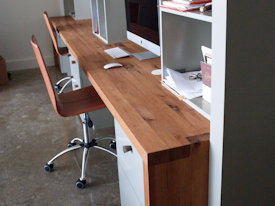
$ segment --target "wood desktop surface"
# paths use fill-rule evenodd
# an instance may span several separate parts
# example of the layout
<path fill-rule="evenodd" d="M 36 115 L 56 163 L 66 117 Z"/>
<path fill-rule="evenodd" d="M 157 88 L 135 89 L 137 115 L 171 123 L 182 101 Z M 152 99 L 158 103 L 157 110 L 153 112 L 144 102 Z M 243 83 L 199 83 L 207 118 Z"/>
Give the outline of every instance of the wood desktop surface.
<path fill-rule="evenodd" d="M 92 32 L 92 24 L 90 20 L 80 20 L 76 21 L 69 17 L 52 17 L 51 21 L 65 43 L 112 114 L 119 123 L 139 153 L 143 160 L 144 164 L 145 188 L 145 197 L 146 205 L 164 205 L 170 203 L 166 205 L 187 205 L 189 200 L 192 205 L 205 205 L 207 201 L 207 186 L 208 162 L 209 138 L 210 122 L 204 117 L 185 103 L 177 98 L 161 85 L 160 76 L 155 76 L 151 74 L 152 70 L 161 68 L 160 58 L 148 60 L 140 61 L 133 57 L 118 59 L 114 59 L 107 55 L 103 50 L 118 46 L 132 53 L 145 50 L 132 42 L 126 42 L 114 44 L 106 44 L 98 38 Z M 164 175 L 169 176 L 171 186 L 176 185 L 179 177 L 179 172 L 182 172 L 182 178 L 189 178 L 189 180 L 184 180 L 182 184 L 178 184 L 177 191 L 182 190 L 182 200 L 175 200 L 168 197 L 164 199 L 159 197 L 154 196 L 154 194 L 169 193 L 173 196 L 172 191 L 167 190 L 157 191 L 161 186 L 167 184 L 162 180 Z M 103 69 L 104 64 L 115 62 L 122 63 L 124 67 L 107 70 Z M 169 163 L 170 173 L 167 175 L 167 168 L 164 163 Z M 187 189 L 182 188 L 183 184 L 188 186 L 189 182 L 191 186 Z M 190 172 L 185 172 L 187 167 L 191 167 Z M 204 173 L 203 177 L 199 177 L 200 173 Z M 198 192 L 197 196 L 191 192 Z M 160 171 L 158 176 L 155 171 Z M 200 178 L 204 179 L 200 183 Z M 201 191 L 201 186 L 205 191 Z"/>

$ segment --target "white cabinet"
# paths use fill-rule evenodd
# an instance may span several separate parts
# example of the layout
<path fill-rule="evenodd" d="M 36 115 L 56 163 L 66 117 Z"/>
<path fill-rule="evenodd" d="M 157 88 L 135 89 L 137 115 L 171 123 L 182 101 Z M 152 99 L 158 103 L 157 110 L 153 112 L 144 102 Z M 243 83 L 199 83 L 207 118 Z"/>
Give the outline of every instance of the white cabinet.
<path fill-rule="evenodd" d="M 71 75 L 70 62 L 68 61 L 70 61 L 68 56 L 59 56 L 59 60 L 61 73 L 67 74 L 69 76 Z M 66 47 L 65 43 L 62 40 L 59 34 L 58 33 L 57 31 L 56 34 L 58 47 Z"/>
<path fill-rule="evenodd" d="M 73 11 L 74 13 L 74 0 L 61 0 L 63 1 L 62 4 L 63 2 L 64 14 L 66 16 L 68 16 L 72 14 Z"/>
<path fill-rule="evenodd" d="M 72 89 L 75 90 L 79 89 L 81 88 L 81 84 L 80 71 L 79 65 L 73 56 L 74 55 L 71 55 L 69 56 L 70 62 L 71 76 L 73 76 L 72 83 Z"/>
<path fill-rule="evenodd" d="M 115 129 L 117 145 L 118 173 L 119 171 L 119 183 L 120 187 L 121 205 L 124 206 L 145 205 L 144 192 L 143 168 L 143 163 L 142 159 L 135 148 L 126 135 L 116 120 L 115 121 Z"/>
<path fill-rule="evenodd" d="M 126 30 L 126 19 L 125 4 L 124 0 L 91 0 L 91 11 L 92 15 L 93 33 L 102 40 L 106 43 L 113 43 L 127 41 Z"/>
<path fill-rule="evenodd" d="M 130 184 L 126 175 L 122 168 L 118 166 L 119 176 L 120 194 L 121 206 L 141 206 L 145 205 L 141 203 L 137 196 L 135 191 L 134 190 L 132 185 Z"/>

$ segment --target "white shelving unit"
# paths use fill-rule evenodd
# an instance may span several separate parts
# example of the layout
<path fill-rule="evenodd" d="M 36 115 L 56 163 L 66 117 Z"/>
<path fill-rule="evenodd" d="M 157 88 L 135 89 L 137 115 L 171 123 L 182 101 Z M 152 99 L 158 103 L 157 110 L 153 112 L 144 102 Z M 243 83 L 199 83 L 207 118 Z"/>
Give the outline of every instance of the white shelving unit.
<path fill-rule="evenodd" d="M 201 46 L 203 45 L 211 48 L 212 15 L 212 12 L 199 13 L 201 12 L 183 12 L 177 11 L 170 9 L 164 8 L 160 8 L 160 34 L 161 54 L 162 76 L 162 80 L 164 80 L 167 74 L 166 72 L 166 68 L 177 70 L 192 71 L 200 69 L 200 61 L 202 61 L 202 57 Z M 208 119 L 210 119 L 210 103 L 205 100 L 201 97 L 189 100 L 183 100 L 192 107 Z"/>
<path fill-rule="evenodd" d="M 211 77 L 211 110 L 209 160 L 209 206 L 232 205 L 252 205 L 259 201 L 263 205 L 274 205 L 273 190 L 272 179 L 274 175 L 272 168 L 273 162 L 270 158 L 274 149 L 274 123 L 272 113 L 274 106 L 272 99 L 274 95 L 274 89 L 271 85 L 274 81 L 273 69 L 274 61 L 271 55 L 274 50 L 272 33 L 274 24 L 270 19 L 274 19 L 271 4 L 264 4 L 260 1 L 256 1 L 247 8 L 247 1 L 243 0 L 235 1 L 218 0 L 213 2 L 212 18 L 211 13 L 207 16 L 194 12 L 183 13 L 166 9 L 161 9 L 161 25 L 162 62 L 163 74 L 166 66 L 177 70 L 182 66 L 193 66 L 187 59 L 187 55 L 181 52 L 188 51 L 187 43 L 190 49 L 200 51 L 195 44 L 196 40 L 212 49 L 213 57 Z M 203 100 L 197 99 L 185 101 L 202 114 L 208 113 Z M 208 27 L 205 37 L 198 35 L 199 31 L 204 32 L 203 26 Z M 197 61 L 197 67 L 202 57 L 195 58 L 191 50 L 193 59 Z M 258 178 L 260 173 L 261 181 L 253 181 Z M 205 22 L 204 26 L 195 22 Z M 234 188 L 240 188 L 237 193 Z M 182 65 L 176 63 L 183 61 Z M 189 38 L 192 33 L 193 39 Z M 196 29 L 195 25 L 201 28 Z"/>
<path fill-rule="evenodd" d="M 91 18 L 90 5 L 90 0 L 63 0 L 64 8 L 64 14 L 66 15 L 70 15 L 76 20 L 89 19 Z"/>
<path fill-rule="evenodd" d="M 90 0 L 74 0 L 74 3 L 75 17 L 73 17 L 77 20 L 85 19 L 89 19 L 91 18 L 90 5 Z"/>
<path fill-rule="evenodd" d="M 113 43 L 127 41 L 126 30 L 126 21 L 125 4 L 124 0 L 91 0 L 91 11 L 92 15 L 93 33 L 106 43 Z"/>
<path fill-rule="evenodd" d="M 67 16 L 71 15 L 71 13 L 74 13 L 74 0 L 61 0 L 63 1 L 64 15 Z"/>

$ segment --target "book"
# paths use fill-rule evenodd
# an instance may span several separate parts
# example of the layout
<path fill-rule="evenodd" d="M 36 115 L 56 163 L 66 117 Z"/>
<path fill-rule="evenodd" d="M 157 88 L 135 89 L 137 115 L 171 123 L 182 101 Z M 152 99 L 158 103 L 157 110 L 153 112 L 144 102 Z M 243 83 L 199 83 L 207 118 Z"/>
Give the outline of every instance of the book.
<path fill-rule="evenodd" d="M 182 10 L 182 9 L 173 8 L 166 6 L 161 5 L 157 7 L 161 8 L 165 8 L 177 11 L 184 12 L 199 11 L 199 8 L 193 9 L 189 9 L 185 10 L 187 9 Z"/>
<path fill-rule="evenodd" d="M 187 0 L 168 0 L 168 1 L 182 4 L 187 5 L 191 5 L 204 4 L 212 2 L 212 0 L 195 0 L 191 1 Z M 163 0 L 162 2 L 164 2 Z"/>
<path fill-rule="evenodd" d="M 164 0 L 166 1 L 162 1 L 161 5 L 159 7 L 163 8 L 167 8 L 172 9 L 178 11 L 186 11 L 184 12 L 191 11 L 196 11 L 200 10 L 200 7 L 202 7 L 206 4 L 210 2 L 212 2 L 212 0 Z"/>
<path fill-rule="evenodd" d="M 173 1 L 179 3 L 190 5 L 200 4 L 204 4 L 212 2 L 212 0 L 195 0 L 191 1 L 187 0 L 170 0 L 168 1 Z"/>
<path fill-rule="evenodd" d="M 179 3 L 178 3 L 171 1 L 163 1 L 162 4 L 163 6 L 176 9 L 181 10 L 189 10 L 198 9 L 203 5 L 205 4 L 189 5 L 187 5 Z"/>

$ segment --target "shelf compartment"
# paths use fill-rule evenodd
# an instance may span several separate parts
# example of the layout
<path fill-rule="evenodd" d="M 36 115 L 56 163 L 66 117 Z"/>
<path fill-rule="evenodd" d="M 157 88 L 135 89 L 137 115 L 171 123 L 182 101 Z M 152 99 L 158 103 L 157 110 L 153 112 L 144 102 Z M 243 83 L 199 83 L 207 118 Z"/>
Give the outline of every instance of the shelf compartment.
<path fill-rule="evenodd" d="M 205 46 L 211 48 L 212 19 L 211 15 L 207 16 L 198 12 L 183 12 L 175 11 L 168 9 L 161 8 L 160 17 L 161 62 L 162 70 L 162 83 L 168 74 L 165 68 L 167 68 L 182 72 L 186 72 L 191 71 L 200 70 L 200 63 L 203 59 L 201 48 L 201 46 Z M 210 119 L 210 103 L 200 97 L 189 100 L 185 99 L 183 101 L 185 102 L 201 114 L 208 119 Z"/>
<path fill-rule="evenodd" d="M 207 11 L 202 13 L 199 11 L 191 11 L 189 12 L 179 11 L 172 9 L 160 7 L 160 11 L 163 12 L 164 12 L 177 15 L 179 16 L 183 16 L 189 18 L 195 19 L 198 20 L 212 23 L 212 11 Z"/>
<path fill-rule="evenodd" d="M 210 110 L 211 108 L 211 104 L 202 97 L 203 96 L 192 99 L 185 99 L 185 97 L 178 95 L 178 93 L 171 88 L 163 82 L 162 81 L 162 86 L 163 86 L 169 91 L 173 94 L 180 100 L 185 102 L 186 103 L 202 115 L 209 120 L 210 120 L 210 116 L 211 112 Z"/>
<path fill-rule="evenodd" d="M 183 69 L 189 71 L 198 70 L 200 67 L 200 62 L 203 58 L 201 50 L 201 45 L 211 48 L 211 29 L 212 25 L 211 23 L 198 20 L 176 15 L 171 13 L 161 12 L 160 18 L 161 20 L 160 28 L 161 34 L 161 52 L 162 68 L 168 68 L 176 70 Z"/>

